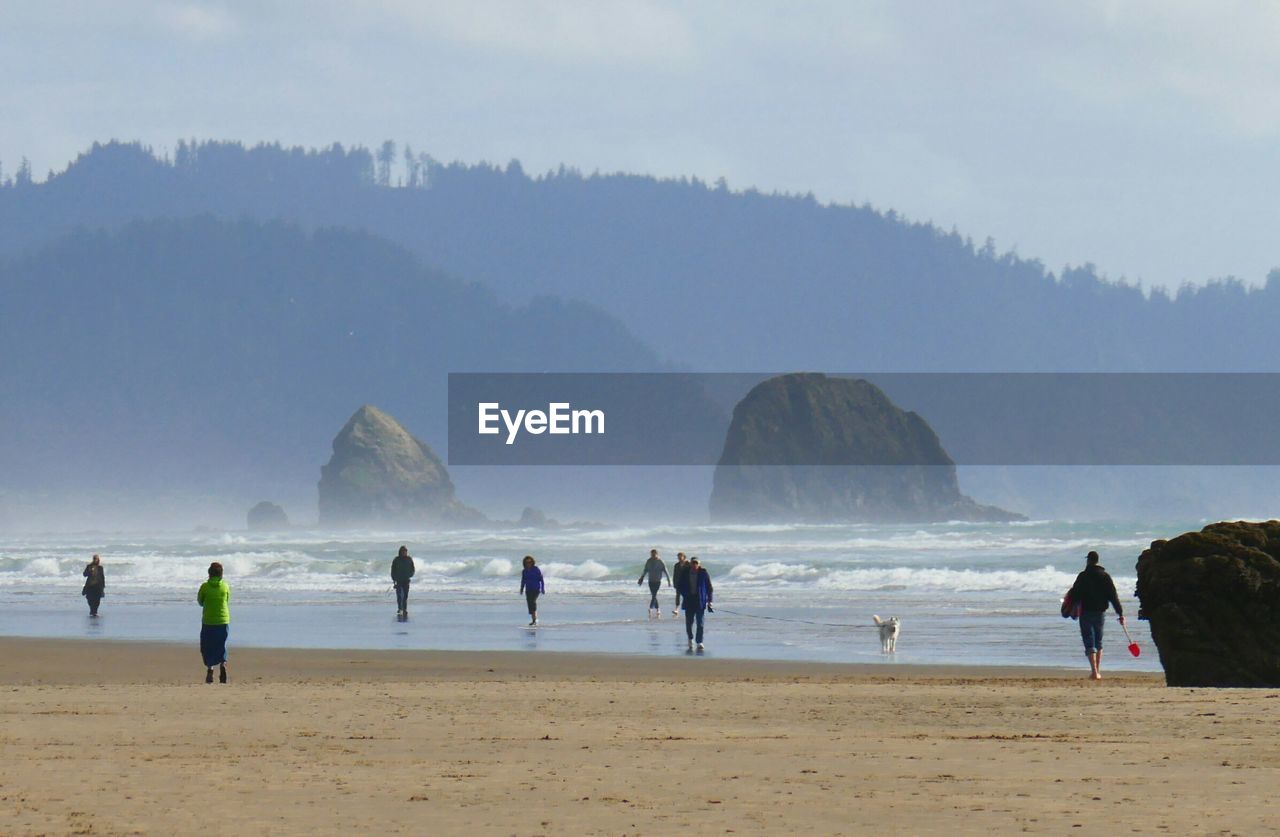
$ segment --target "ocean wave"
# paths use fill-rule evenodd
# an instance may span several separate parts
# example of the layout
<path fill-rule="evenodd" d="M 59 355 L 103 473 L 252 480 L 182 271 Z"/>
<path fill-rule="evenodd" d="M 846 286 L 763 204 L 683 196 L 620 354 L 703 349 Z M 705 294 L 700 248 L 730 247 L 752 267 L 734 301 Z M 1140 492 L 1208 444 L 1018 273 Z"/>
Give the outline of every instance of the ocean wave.
<path fill-rule="evenodd" d="M 562 562 L 550 562 L 541 566 L 545 575 L 549 578 L 554 578 L 580 580 L 600 580 L 610 576 L 610 570 L 605 564 L 589 559 L 580 564 L 574 564 Z"/>
<path fill-rule="evenodd" d="M 834 570 L 816 581 L 816 586 L 826 590 L 859 591 L 899 590 L 919 592 L 930 591 L 963 593 L 980 592 L 1062 593 L 1074 582 L 1075 574 L 1056 570 L 1053 565 L 1031 570 L 957 570 L 953 569 L 896 567 L 879 569 Z"/>
<path fill-rule="evenodd" d="M 779 562 L 774 562 L 738 564 L 729 571 L 728 577 L 736 581 L 748 582 L 771 581 L 800 581 L 813 579 L 822 575 L 822 571 L 812 566 Z"/>
<path fill-rule="evenodd" d="M 494 558 L 486 563 L 481 571 L 483 575 L 493 577 L 500 577 L 509 576 L 514 573 L 514 565 L 511 560 L 499 558 Z"/>

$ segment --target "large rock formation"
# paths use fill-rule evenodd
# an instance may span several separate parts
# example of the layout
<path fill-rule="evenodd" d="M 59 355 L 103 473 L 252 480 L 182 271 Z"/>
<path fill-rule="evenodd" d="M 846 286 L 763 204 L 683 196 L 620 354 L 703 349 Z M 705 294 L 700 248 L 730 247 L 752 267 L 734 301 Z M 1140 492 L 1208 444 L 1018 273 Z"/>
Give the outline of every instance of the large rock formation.
<path fill-rule="evenodd" d="M 321 527 L 382 526 L 415 527 L 438 525 L 464 525 L 484 522 L 485 516 L 456 500 L 454 486 L 443 463 L 426 444 L 415 438 L 393 418 L 374 407 L 367 405 L 358 409 L 333 441 L 333 454 L 328 464 L 322 466 L 319 484 L 319 520 Z"/>
<path fill-rule="evenodd" d="M 716 470 L 710 508 L 713 521 L 788 521 L 821 522 L 874 521 L 1017 520 L 1021 516 L 975 502 L 959 491 L 954 464 L 929 426 L 919 415 L 899 409 L 875 386 L 861 379 L 831 378 L 820 374 L 791 374 L 772 378 L 756 386 L 737 404 Z"/>
<path fill-rule="evenodd" d="M 1260 523 L 1230 522 L 1211 524 L 1200 531 L 1186 533 L 1168 541 L 1156 540 L 1137 560 L 1137 595 L 1141 604 L 1140 616 L 1148 619 L 1169 686 L 1280 687 L 1280 520 Z"/>
<path fill-rule="evenodd" d="M 247 513 L 247 528 L 251 531 L 279 531 L 290 528 L 290 522 L 283 507 L 265 500 L 254 505 Z"/>

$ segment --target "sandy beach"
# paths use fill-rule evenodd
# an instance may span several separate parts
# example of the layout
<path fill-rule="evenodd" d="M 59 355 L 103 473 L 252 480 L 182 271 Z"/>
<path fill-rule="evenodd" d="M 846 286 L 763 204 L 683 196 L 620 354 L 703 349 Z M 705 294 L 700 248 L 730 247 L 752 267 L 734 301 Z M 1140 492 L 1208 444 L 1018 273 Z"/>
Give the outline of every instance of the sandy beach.
<path fill-rule="evenodd" d="M 489 833 L 502 834 L 745 833 L 1138 832 L 1250 834 L 1280 829 L 1280 741 L 1274 733 L 1277 690 L 1168 690 L 1156 674 L 1118 675 L 1093 685 L 1079 671 L 811 664 L 540 653 L 232 649 L 232 684 L 205 686 L 195 648 L 170 644 L 0 638 L 1 831 L 8 833 Z"/>

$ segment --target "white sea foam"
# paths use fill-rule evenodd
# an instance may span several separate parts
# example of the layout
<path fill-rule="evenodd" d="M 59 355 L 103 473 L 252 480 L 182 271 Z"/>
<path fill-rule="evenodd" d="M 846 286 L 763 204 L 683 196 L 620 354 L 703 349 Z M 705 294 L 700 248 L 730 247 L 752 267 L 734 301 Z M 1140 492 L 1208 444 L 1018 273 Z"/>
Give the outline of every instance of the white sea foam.
<path fill-rule="evenodd" d="M 1059 593 L 1068 588 L 1076 575 L 1057 571 L 1052 565 L 1033 570 L 1002 570 L 990 571 L 895 567 L 879 569 L 836 570 L 817 580 L 817 587 L 829 590 L 860 591 L 893 590 L 955 592 L 984 592 Z"/>
<path fill-rule="evenodd" d="M 581 580 L 597 580 L 606 578 L 610 573 L 610 569 L 600 562 L 589 559 L 578 565 L 562 562 L 552 562 L 542 565 L 543 572 L 549 578 L 559 578 Z"/>
<path fill-rule="evenodd" d="M 482 571 L 482 575 L 493 577 L 500 577 L 512 575 L 514 571 L 514 567 L 513 562 L 507 559 L 495 558 L 486 563 Z"/>
<path fill-rule="evenodd" d="M 822 571 L 812 566 L 779 562 L 737 564 L 729 571 L 728 577 L 736 581 L 749 582 L 774 581 L 800 581 L 809 580 L 822 576 Z"/>

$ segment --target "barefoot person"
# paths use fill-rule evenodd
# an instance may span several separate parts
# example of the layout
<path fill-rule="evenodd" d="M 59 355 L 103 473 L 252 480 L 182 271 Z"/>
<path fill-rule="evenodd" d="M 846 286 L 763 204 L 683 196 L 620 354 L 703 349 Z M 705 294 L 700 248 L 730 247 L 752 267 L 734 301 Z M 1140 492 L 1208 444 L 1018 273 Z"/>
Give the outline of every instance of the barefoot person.
<path fill-rule="evenodd" d="M 649 557 L 636 584 L 641 585 L 647 577 L 649 582 L 649 588 L 651 592 L 651 599 L 649 605 L 649 618 L 656 618 L 661 619 L 661 607 L 658 600 L 658 593 L 665 577 L 670 584 L 671 578 L 664 563 L 660 558 L 656 549 L 651 549 Z"/>
<path fill-rule="evenodd" d="M 212 562 L 208 570 L 209 579 L 198 589 L 197 602 L 203 609 L 200 643 L 201 652 L 206 669 L 205 683 L 213 683 L 213 666 L 218 666 L 220 670 L 219 678 L 221 683 L 228 683 L 226 645 L 230 620 L 229 613 L 230 587 L 223 579 L 223 567 L 219 562 Z"/>
<path fill-rule="evenodd" d="M 523 566 L 520 590 L 526 597 L 529 614 L 531 618 L 529 626 L 537 626 L 537 600 L 540 594 L 545 593 L 545 587 L 542 574 L 532 556 L 526 555 L 523 560 Z"/>
<path fill-rule="evenodd" d="M 397 616 L 407 616 L 407 608 L 410 580 L 415 573 L 415 564 L 406 547 L 402 545 L 399 549 L 398 554 L 393 560 L 391 567 L 391 577 L 395 587 L 397 602 Z"/>
<path fill-rule="evenodd" d="M 696 644 L 697 650 L 703 650 L 704 622 L 704 613 L 708 611 L 713 612 L 712 603 L 713 590 L 709 574 L 700 564 L 699 559 L 695 557 L 689 561 L 688 572 L 683 576 L 684 584 L 681 591 L 688 641 L 688 648 L 692 650 Z M 696 638 L 694 628 L 696 622 Z"/>
<path fill-rule="evenodd" d="M 104 569 L 101 564 L 99 555 L 94 554 L 89 564 L 84 568 L 83 575 L 86 579 L 81 594 L 86 597 L 91 617 L 97 617 L 100 604 L 105 592 L 105 582 Z"/>
<path fill-rule="evenodd" d="M 680 610 L 682 585 L 690 567 L 684 552 L 677 553 L 677 563 L 673 566 L 672 571 L 670 576 L 671 584 L 675 590 L 675 606 L 672 612 L 672 616 L 678 616 Z"/>
<path fill-rule="evenodd" d="M 1079 573 L 1071 590 L 1073 600 L 1081 603 L 1079 622 L 1085 652 L 1091 667 L 1090 679 L 1101 680 L 1100 667 L 1101 661 L 1104 617 L 1109 605 L 1114 607 L 1121 625 L 1126 624 L 1113 580 L 1100 564 L 1098 554 L 1092 550 L 1087 556 L 1085 570 Z"/>

